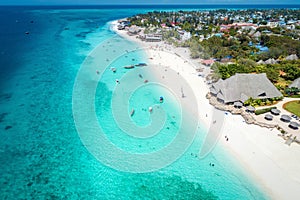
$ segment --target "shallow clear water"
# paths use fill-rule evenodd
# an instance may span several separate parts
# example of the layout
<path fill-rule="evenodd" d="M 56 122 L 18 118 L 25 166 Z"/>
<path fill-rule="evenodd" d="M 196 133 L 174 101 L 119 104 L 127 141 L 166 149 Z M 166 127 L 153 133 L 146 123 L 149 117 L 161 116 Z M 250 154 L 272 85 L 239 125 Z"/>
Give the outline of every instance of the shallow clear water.
<path fill-rule="evenodd" d="M 84 199 L 90 198 L 97 199 L 263 199 L 267 198 L 261 189 L 225 151 L 218 146 L 209 156 L 202 160 L 197 159 L 200 146 L 205 136 L 205 130 L 199 125 L 197 137 L 192 145 L 184 155 L 171 165 L 161 170 L 149 173 L 128 173 L 115 170 L 104 165 L 91 154 L 82 143 L 75 127 L 72 111 L 72 92 L 77 73 L 88 54 L 100 43 L 114 36 L 107 23 L 112 20 L 125 17 L 147 9 L 100 9 L 96 10 L 80 9 L 73 9 L 63 10 L 53 9 L 45 10 L 17 8 L 1 8 L 0 21 L 2 29 L 0 35 L 1 44 L 0 55 L 1 68 L 0 103 L 0 193 L 2 199 L 49 199 L 53 198 Z M 176 135 L 177 123 L 180 123 L 180 110 L 171 94 L 161 86 L 153 84 L 142 87 L 133 94 L 129 101 L 129 108 L 125 111 L 130 113 L 132 106 L 136 111 L 132 118 L 133 122 L 140 126 L 145 126 L 151 122 L 148 109 L 150 105 L 160 104 L 158 98 L 162 92 L 168 101 L 164 103 L 167 122 L 159 134 L 146 140 L 135 138 L 125 134 L 116 126 L 111 109 L 111 101 L 116 84 L 115 80 L 120 79 L 128 72 L 123 66 L 134 63 L 146 61 L 143 52 L 138 51 L 110 62 L 110 67 L 118 67 L 117 72 L 113 73 L 109 68 L 104 72 L 96 91 L 95 108 L 98 120 L 107 136 L 114 144 L 127 151 L 137 153 L 152 152 L 163 147 Z M 113 47 L 132 45 L 125 41 L 111 39 Z M 214 162 L 214 168 L 208 164 Z M 30 31 L 29 36 L 23 33 Z M 109 56 L 104 51 L 102 55 Z M 114 45 L 113 41 L 119 42 Z M 92 73 L 97 74 L 93 69 Z"/>

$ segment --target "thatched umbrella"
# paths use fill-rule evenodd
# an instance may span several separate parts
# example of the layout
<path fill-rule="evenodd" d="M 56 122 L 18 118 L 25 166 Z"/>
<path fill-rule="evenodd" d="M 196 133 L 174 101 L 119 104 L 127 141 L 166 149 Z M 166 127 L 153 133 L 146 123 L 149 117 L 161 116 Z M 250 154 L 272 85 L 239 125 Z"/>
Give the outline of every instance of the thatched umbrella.
<path fill-rule="evenodd" d="M 289 125 L 290 128 L 294 129 L 298 129 L 298 128 L 300 125 L 299 124 L 295 122 L 291 122 Z"/>
<path fill-rule="evenodd" d="M 271 113 L 275 115 L 279 115 L 280 114 L 280 110 L 279 110 L 275 108 L 273 108 L 272 110 L 271 108 Z"/>
<path fill-rule="evenodd" d="M 271 121 L 273 118 L 273 116 L 269 114 L 266 114 L 264 118 L 267 120 Z"/>
<path fill-rule="evenodd" d="M 236 108 L 240 108 L 244 105 L 242 103 L 237 101 L 238 102 L 234 102 L 234 107 Z"/>
<path fill-rule="evenodd" d="M 246 109 L 248 112 L 255 112 L 255 108 L 252 106 L 247 106 Z"/>
<path fill-rule="evenodd" d="M 291 121 L 291 117 L 287 115 L 283 115 L 285 114 L 281 115 L 280 121 L 281 120 L 285 122 L 290 122 Z"/>

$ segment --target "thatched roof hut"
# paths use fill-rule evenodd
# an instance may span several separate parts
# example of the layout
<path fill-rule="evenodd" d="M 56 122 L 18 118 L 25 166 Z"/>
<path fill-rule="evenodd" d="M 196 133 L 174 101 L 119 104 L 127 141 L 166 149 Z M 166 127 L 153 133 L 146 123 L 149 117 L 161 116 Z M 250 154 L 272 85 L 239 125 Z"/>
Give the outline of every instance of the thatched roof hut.
<path fill-rule="evenodd" d="M 239 101 L 244 102 L 251 97 L 254 99 L 264 99 L 277 97 L 281 97 L 283 95 L 278 90 L 271 82 L 267 77 L 265 73 L 259 74 L 237 74 L 225 80 L 220 79 L 220 80 L 212 85 L 211 91 L 213 91 L 213 95 L 216 95 L 218 99 L 223 101 L 225 103 L 233 103 Z M 217 92 L 217 94 L 214 93 Z"/>
<path fill-rule="evenodd" d="M 299 124 L 295 122 L 291 122 L 289 125 L 290 128 L 294 129 L 298 129 L 298 128 L 300 125 Z"/>
<path fill-rule="evenodd" d="M 274 115 L 279 115 L 281 111 L 275 108 L 273 108 L 272 110 L 271 108 L 271 113 Z"/>
<path fill-rule="evenodd" d="M 296 79 L 289 85 L 289 88 L 293 88 L 294 87 L 300 89 L 300 77 Z"/>
<path fill-rule="evenodd" d="M 276 64 L 278 62 L 273 58 L 271 58 L 267 60 L 266 59 L 265 64 Z"/>
<path fill-rule="evenodd" d="M 289 60 L 298 60 L 298 56 L 295 54 L 293 54 L 288 56 L 284 59 Z"/>
<path fill-rule="evenodd" d="M 287 115 L 283 114 L 283 116 L 282 114 L 280 120 L 286 122 L 290 122 L 291 121 L 291 117 Z"/>
<path fill-rule="evenodd" d="M 267 120 L 271 121 L 272 119 L 273 121 L 273 116 L 269 114 L 266 114 L 264 118 Z"/>

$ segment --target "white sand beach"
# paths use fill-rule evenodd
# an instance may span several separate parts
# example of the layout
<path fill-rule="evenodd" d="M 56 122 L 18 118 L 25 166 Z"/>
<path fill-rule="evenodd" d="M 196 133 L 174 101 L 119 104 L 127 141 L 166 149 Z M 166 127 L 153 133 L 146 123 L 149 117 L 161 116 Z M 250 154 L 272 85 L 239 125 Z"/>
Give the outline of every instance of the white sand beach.
<path fill-rule="evenodd" d="M 272 199 L 300 199 L 300 145 L 293 143 L 289 146 L 285 144 L 283 139 L 278 136 L 279 131 L 246 124 L 242 116 L 229 114 L 225 116 L 225 121 L 222 130 L 222 135 L 219 144 L 235 158 L 240 161 L 241 165 L 258 181 L 263 185 L 263 189 L 269 193 Z M 179 73 L 189 84 L 197 98 L 199 111 L 199 121 L 208 128 L 213 120 L 212 115 L 213 108 L 205 97 L 209 90 L 204 78 L 200 77 L 195 69 L 195 60 L 189 59 L 189 52 L 183 48 L 176 48 L 161 42 L 155 42 L 151 43 L 143 42 L 134 36 L 130 36 L 123 30 L 117 30 L 117 21 L 113 21 L 112 26 L 114 31 L 124 38 L 138 43 L 146 49 L 147 56 L 153 59 L 149 59 L 150 63 L 158 67 L 161 66 L 168 67 Z M 229 138 L 227 142 L 225 136 Z"/>

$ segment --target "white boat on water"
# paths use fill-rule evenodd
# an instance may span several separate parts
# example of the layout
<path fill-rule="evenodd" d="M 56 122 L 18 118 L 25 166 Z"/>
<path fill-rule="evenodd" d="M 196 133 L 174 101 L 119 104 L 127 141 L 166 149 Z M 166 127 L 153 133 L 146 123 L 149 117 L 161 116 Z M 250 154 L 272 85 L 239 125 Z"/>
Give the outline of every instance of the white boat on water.
<path fill-rule="evenodd" d="M 135 67 L 134 65 L 130 65 L 128 66 L 124 66 L 125 69 L 131 69 Z"/>
<path fill-rule="evenodd" d="M 133 116 L 135 112 L 134 108 L 133 110 L 132 108 L 130 115 L 131 116 Z"/>
<path fill-rule="evenodd" d="M 114 72 L 116 72 L 116 68 L 115 67 L 111 67 L 111 71 Z"/>
<path fill-rule="evenodd" d="M 145 63 L 139 63 L 134 66 L 140 67 L 147 66 L 147 64 Z"/>

